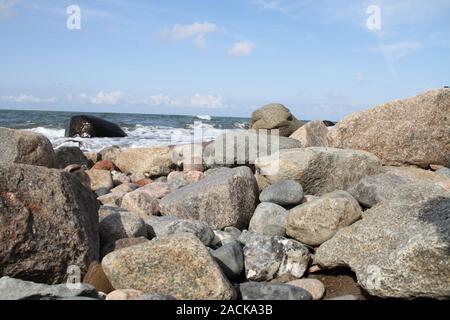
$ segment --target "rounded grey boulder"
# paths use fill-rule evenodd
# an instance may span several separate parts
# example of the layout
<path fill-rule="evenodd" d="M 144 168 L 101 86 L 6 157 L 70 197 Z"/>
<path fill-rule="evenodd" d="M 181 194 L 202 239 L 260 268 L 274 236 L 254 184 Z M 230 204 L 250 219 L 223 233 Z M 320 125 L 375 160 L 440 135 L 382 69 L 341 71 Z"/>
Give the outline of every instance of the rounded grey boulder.
<path fill-rule="evenodd" d="M 261 202 L 269 202 L 284 206 L 296 205 L 301 203 L 304 196 L 303 189 L 300 183 L 290 180 L 285 180 L 272 185 L 263 190 L 259 198 Z"/>

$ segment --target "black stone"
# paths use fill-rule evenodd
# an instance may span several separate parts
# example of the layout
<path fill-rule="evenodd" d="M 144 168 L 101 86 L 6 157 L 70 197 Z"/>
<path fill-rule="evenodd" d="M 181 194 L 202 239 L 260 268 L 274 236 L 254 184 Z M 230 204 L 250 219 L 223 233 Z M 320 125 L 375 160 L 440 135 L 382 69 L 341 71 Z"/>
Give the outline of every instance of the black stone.
<path fill-rule="evenodd" d="M 75 116 L 70 119 L 69 125 L 66 129 L 65 134 L 66 137 L 77 137 L 77 136 L 85 138 L 104 137 L 127 137 L 126 133 L 116 124 L 97 117 L 91 116 L 79 115 L 81 116 Z"/>

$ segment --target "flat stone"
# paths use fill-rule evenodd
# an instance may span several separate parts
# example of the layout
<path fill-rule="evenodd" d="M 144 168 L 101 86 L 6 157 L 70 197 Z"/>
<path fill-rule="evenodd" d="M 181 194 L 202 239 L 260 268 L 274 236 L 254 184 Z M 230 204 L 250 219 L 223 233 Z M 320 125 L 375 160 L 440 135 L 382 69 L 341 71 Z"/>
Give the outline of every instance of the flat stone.
<path fill-rule="evenodd" d="M 103 258 L 102 265 L 114 288 L 128 288 L 141 291 L 147 294 L 168 294 L 180 300 L 231 300 L 235 295 L 234 290 L 206 248 L 196 236 L 186 233 L 156 239 L 152 241 L 113 252 Z"/>
<path fill-rule="evenodd" d="M 268 301 L 289 300 L 311 300 L 312 298 L 310 294 L 305 290 L 297 287 L 284 284 L 271 284 L 255 282 L 247 282 L 239 285 L 239 292 L 242 300 Z"/>
<path fill-rule="evenodd" d="M 286 226 L 287 235 L 305 244 L 312 246 L 318 246 L 333 237 L 339 229 L 349 226 L 361 218 L 362 212 L 361 208 L 358 203 L 348 192 L 342 191 L 337 191 L 327 194 L 316 200 L 299 206 L 289 211 L 287 215 Z"/>

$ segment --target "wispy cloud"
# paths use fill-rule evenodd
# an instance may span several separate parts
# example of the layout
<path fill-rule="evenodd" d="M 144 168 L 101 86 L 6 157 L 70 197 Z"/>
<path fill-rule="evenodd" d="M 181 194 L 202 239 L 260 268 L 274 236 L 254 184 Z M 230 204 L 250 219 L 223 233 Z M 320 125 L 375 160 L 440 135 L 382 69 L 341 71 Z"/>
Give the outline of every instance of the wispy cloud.
<path fill-rule="evenodd" d="M 422 43 L 418 42 L 400 42 L 396 43 L 388 44 L 383 44 L 369 48 L 369 51 L 382 53 L 388 60 L 392 61 L 400 59 L 415 51 L 422 49 L 423 47 Z"/>
<path fill-rule="evenodd" d="M 196 22 L 188 25 L 175 24 L 172 28 L 168 29 L 164 29 L 161 33 L 161 37 L 165 39 L 170 40 L 177 41 L 190 39 L 193 40 L 195 45 L 202 48 L 206 46 L 207 42 L 206 37 L 211 34 L 218 32 L 219 28 L 216 24 L 208 22 L 200 23 Z"/>
<path fill-rule="evenodd" d="M 0 100 L 5 102 L 18 103 L 53 103 L 57 101 L 58 99 L 53 97 L 49 98 L 44 98 L 36 97 L 32 95 L 22 94 L 18 95 L 14 95 L 4 96 L 0 97 Z"/>
<path fill-rule="evenodd" d="M 195 94 L 190 97 L 176 97 L 160 93 L 160 94 L 153 95 L 148 98 L 143 100 L 143 104 L 151 106 L 158 106 L 179 107 L 202 108 L 214 109 L 215 108 L 225 108 L 224 98 L 220 95 L 202 94 Z"/>
<path fill-rule="evenodd" d="M 248 56 L 252 54 L 254 50 L 255 46 L 253 43 L 246 41 L 235 42 L 234 45 L 228 50 L 228 54 L 233 57 Z"/>
<path fill-rule="evenodd" d="M 119 91 L 115 91 L 107 92 L 101 91 L 96 94 L 97 95 L 91 96 L 87 95 L 89 94 L 83 93 L 79 95 L 78 96 L 80 101 L 85 102 L 87 102 L 96 105 L 116 105 L 120 102 L 121 102 L 124 97 L 124 96 L 123 92 Z"/>

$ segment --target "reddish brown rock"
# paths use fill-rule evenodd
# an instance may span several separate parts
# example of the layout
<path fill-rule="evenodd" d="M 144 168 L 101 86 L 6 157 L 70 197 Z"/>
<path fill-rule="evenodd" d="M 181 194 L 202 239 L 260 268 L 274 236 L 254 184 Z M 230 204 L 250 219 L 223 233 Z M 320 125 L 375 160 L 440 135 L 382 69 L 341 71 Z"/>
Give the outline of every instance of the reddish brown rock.
<path fill-rule="evenodd" d="M 0 275 L 41 283 L 54 284 L 66 281 L 68 266 L 78 267 L 83 275 L 92 261 L 97 261 L 99 257 L 99 233 L 98 212 L 99 208 L 94 194 L 83 186 L 72 174 L 62 171 L 27 165 L 0 166 Z"/>
<path fill-rule="evenodd" d="M 114 171 L 118 171 L 118 169 L 113 162 L 112 162 L 108 160 L 103 160 L 98 162 L 91 168 L 94 170 L 101 170 Z"/>
<path fill-rule="evenodd" d="M 150 179 L 140 179 L 140 180 L 133 182 L 140 187 L 143 187 L 152 183 L 154 182 Z"/>
<path fill-rule="evenodd" d="M 103 293 L 108 294 L 114 290 L 114 289 L 106 276 L 100 263 L 98 262 L 93 262 L 89 267 L 86 275 L 83 280 L 83 283 L 92 285 L 96 290 Z"/>

